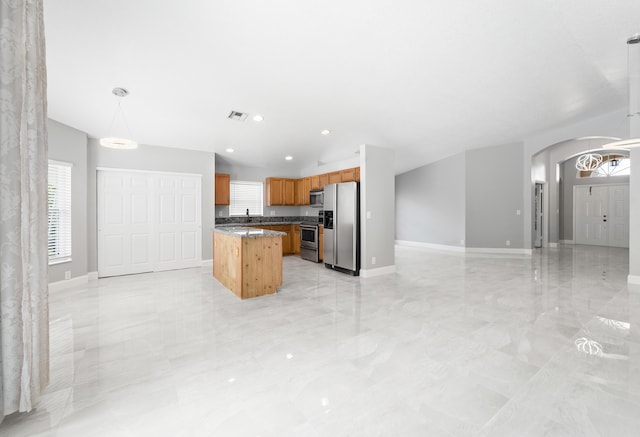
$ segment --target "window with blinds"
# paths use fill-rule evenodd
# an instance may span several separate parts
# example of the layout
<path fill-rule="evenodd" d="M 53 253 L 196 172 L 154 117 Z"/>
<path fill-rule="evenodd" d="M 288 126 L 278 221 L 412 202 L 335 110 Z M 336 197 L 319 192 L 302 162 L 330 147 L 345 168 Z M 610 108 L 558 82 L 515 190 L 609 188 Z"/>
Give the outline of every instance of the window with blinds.
<path fill-rule="evenodd" d="M 49 160 L 48 167 L 48 257 L 50 265 L 71 260 L 71 174 L 72 164 Z"/>
<path fill-rule="evenodd" d="M 239 181 L 230 181 L 230 194 L 229 215 L 232 216 L 246 215 L 247 208 L 249 210 L 249 214 L 253 216 L 263 216 L 263 185 L 261 182 Z"/>

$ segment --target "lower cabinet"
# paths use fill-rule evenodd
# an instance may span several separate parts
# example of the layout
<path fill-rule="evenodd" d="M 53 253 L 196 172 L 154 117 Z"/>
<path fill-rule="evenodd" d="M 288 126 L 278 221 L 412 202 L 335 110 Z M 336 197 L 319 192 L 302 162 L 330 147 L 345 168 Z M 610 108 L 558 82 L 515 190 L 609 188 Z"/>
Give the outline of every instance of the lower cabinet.
<path fill-rule="evenodd" d="M 319 258 L 321 262 L 323 259 L 324 239 L 324 227 L 323 225 L 319 225 L 319 234 L 318 238 L 319 242 L 319 248 L 318 246 L 319 254 L 318 252 Z"/>
<path fill-rule="evenodd" d="M 300 249 L 300 242 L 299 225 L 249 225 L 247 226 L 252 227 L 282 232 L 286 233 L 286 235 L 282 237 L 282 255 L 288 255 L 298 253 L 299 255 Z M 297 237 L 296 237 L 293 227 L 297 226 L 298 230 Z M 297 253 L 296 251 L 296 241 L 297 242 Z"/>
<path fill-rule="evenodd" d="M 292 233 L 291 245 L 292 253 L 295 254 L 300 254 L 300 225 L 291 225 Z"/>

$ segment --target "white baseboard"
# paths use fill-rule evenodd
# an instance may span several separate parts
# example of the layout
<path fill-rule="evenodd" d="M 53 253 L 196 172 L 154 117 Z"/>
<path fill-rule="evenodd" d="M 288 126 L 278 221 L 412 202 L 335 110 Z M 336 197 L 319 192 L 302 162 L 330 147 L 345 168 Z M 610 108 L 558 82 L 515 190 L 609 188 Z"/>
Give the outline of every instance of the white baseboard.
<path fill-rule="evenodd" d="M 396 273 L 396 268 L 395 264 L 390 266 L 386 266 L 373 269 L 364 270 L 366 269 L 360 269 L 360 277 L 367 278 L 379 276 L 387 274 Z"/>
<path fill-rule="evenodd" d="M 88 280 L 91 281 L 98 280 L 99 278 L 97 270 L 92 272 L 88 272 Z"/>
<path fill-rule="evenodd" d="M 453 246 L 449 245 L 418 242 L 403 240 L 395 240 L 395 244 L 401 246 L 413 247 L 429 249 L 441 250 L 454 252 L 465 253 L 465 247 L 459 246 Z"/>
<path fill-rule="evenodd" d="M 213 267 L 213 261 L 212 259 L 208 259 L 206 260 L 202 260 L 202 264 L 201 262 L 202 267 Z"/>
<path fill-rule="evenodd" d="M 572 245 L 575 244 L 574 241 L 575 240 L 560 240 L 559 243 L 562 244 Z"/>
<path fill-rule="evenodd" d="M 84 276 L 79 276 L 71 279 L 54 282 L 48 284 L 49 292 L 55 292 L 77 286 L 87 285 L 89 280 L 87 275 L 82 275 Z"/>
<path fill-rule="evenodd" d="M 628 281 L 627 281 L 629 284 L 640 285 L 640 276 L 636 275 L 628 275 Z"/>
<path fill-rule="evenodd" d="M 548 245 L 548 247 L 553 248 L 558 248 L 558 243 L 556 242 L 549 242 Z"/>
<path fill-rule="evenodd" d="M 466 248 L 466 253 L 474 253 L 497 254 L 518 255 L 522 255 L 531 256 L 533 253 L 533 249 L 515 248 Z"/>

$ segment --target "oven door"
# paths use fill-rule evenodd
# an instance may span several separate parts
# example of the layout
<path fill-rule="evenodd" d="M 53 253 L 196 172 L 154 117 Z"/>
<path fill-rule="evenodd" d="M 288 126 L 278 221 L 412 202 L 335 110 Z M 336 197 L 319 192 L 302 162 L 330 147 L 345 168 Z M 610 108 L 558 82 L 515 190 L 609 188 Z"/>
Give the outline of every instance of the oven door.
<path fill-rule="evenodd" d="M 309 226 L 301 225 L 300 228 L 301 243 L 300 244 L 301 248 L 316 249 L 318 248 L 318 226 Z"/>

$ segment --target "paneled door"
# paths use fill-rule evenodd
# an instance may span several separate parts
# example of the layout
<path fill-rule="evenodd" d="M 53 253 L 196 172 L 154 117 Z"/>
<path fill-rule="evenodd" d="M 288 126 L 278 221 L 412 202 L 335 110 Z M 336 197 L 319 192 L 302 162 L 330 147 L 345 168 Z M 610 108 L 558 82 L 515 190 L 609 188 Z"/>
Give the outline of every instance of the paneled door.
<path fill-rule="evenodd" d="M 617 247 L 628 247 L 629 241 L 629 196 L 628 185 L 608 185 L 576 186 L 574 199 L 575 235 L 575 243 L 580 244 Z"/>
<path fill-rule="evenodd" d="M 156 177 L 155 181 L 156 191 L 158 195 L 156 232 L 157 238 L 157 259 L 155 271 L 193 267 L 201 265 L 201 206 L 200 202 L 201 182 L 200 177 L 163 174 Z"/>
<path fill-rule="evenodd" d="M 609 187 L 608 213 L 609 246 L 629 248 L 629 185 L 617 185 Z"/>
<path fill-rule="evenodd" d="M 152 178 L 150 174 L 140 173 L 112 172 L 99 171 L 97 182 L 97 199 L 98 275 L 103 277 L 148 272 L 153 271 L 153 242 L 152 229 L 153 225 L 152 212 Z"/>
<path fill-rule="evenodd" d="M 199 266 L 201 262 L 201 178 L 197 175 L 106 170 L 99 170 L 97 187 L 98 249 L 98 276 L 103 277 L 184 268 Z"/>

